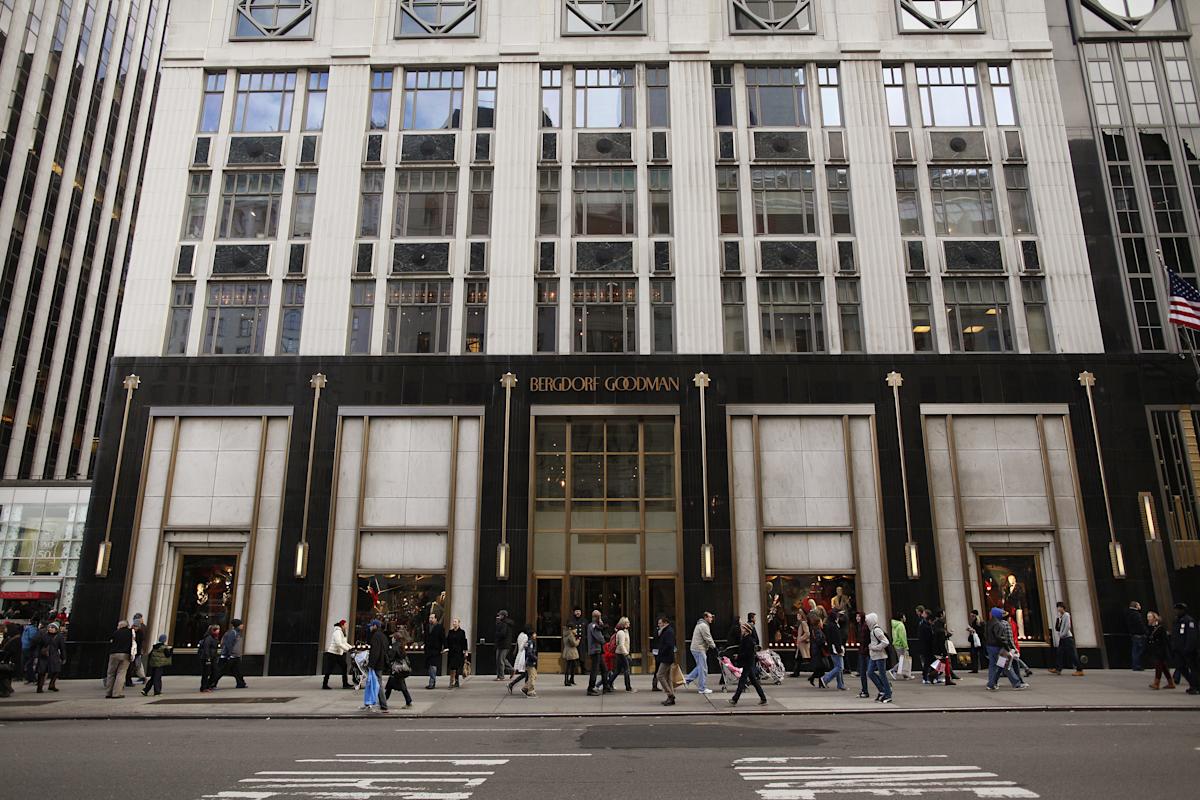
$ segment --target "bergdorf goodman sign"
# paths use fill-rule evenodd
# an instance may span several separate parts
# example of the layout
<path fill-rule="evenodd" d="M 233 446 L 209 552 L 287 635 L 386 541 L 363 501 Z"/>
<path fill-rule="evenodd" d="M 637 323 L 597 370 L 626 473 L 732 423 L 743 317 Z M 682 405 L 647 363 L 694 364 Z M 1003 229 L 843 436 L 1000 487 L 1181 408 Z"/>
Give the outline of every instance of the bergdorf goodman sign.
<path fill-rule="evenodd" d="M 529 391 L 534 392 L 593 392 L 602 389 L 609 392 L 679 392 L 680 384 L 678 377 L 626 376 L 611 376 L 603 378 L 596 376 L 577 376 L 575 377 L 533 377 L 529 379 Z"/>

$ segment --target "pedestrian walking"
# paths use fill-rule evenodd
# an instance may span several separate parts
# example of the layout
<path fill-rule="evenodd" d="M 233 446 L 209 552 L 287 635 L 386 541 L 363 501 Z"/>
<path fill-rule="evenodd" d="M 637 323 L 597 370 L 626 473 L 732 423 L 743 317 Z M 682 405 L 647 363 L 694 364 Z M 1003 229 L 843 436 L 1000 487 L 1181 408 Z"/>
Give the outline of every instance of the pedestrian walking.
<path fill-rule="evenodd" d="M 891 642 L 897 653 L 897 664 L 890 674 L 893 680 L 907 680 L 911 678 L 910 661 L 908 653 L 908 641 L 906 624 L 906 618 L 903 612 L 895 612 L 891 621 Z"/>
<path fill-rule="evenodd" d="M 144 616 L 140 612 L 134 614 L 130 623 L 130 628 L 133 633 L 134 641 L 130 667 L 127 673 L 125 685 L 128 689 L 133 687 L 135 682 L 145 684 L 147 676 L 146 663 L 146 655 L 148 651 L 147 640 L 147 632 L 144 621 Z"/>
<path fill-rule="evenodd" d="M 3 630 L 4 632 L 3 639 L 0 643 L 0 698 L 7 698 L 13 694 L 12 681 L 22 667 L 22 630 L 19 625 L 8 623 Z"/>
<path fill-rule="evenodd" d="M 582 609 L 575 608 L 569 624 L 575 636 L 577 651 L 571 685 L 575 683 L 574 677 L 586 674 L 587 670 L 584 658 L 586 651 L 586 630 L 588 622 L 584 617 Z"/>
<path fill-rule="evenodd" d="M 1017 621 L 1013 619 L 1012 615 L 1008 610 L 1004 610 L 1003 620 L 1009 625 L 1012 634 L 1013 646 L 1013 669 L 1020 676 L 1027 678 L 1032 676 L 1032 671 L 1024 661 L 1021 655 L 1021 646 L 1019 636 L 1019 629 Z"/>
<path fill-rule="evenodd" d="M 665 706 L 672 706 L 676 704 L 676 696 L 672 673 L 676 662 L 676 642 L 675 633 L 669 619 L 665 615 L 659 617 L 657 621 L 658 635 L 658 644 L 655 654 L 655 674 L 658 684 L 668 696 L 661 704 Z"/>
<path fill-rule="evenodd" d="M 811 686 L 815 686 L 817 681 L 832 667 L 832 661 L 828 654 L 828 644 L 825 637 L 824 628 L 826 620 L 825 612 L 823 607 L 817 606 L 809 615 L 811 662 L 812 672 L 808 680 Z"/>
<path fill-rule="evenodd" d="M 971 668 L 971 673 L 978 673 L 981 665 L 981 661 L 984 651 L 984 641 L 986 634 L 986 627 L 978 611 L 973 609 L 969 612 L 969 625 L 968 636 L 970 644 Z"/>
<path fill-rule="evenodd" d="M 166 668 L 172 665 L 173 653 L 173 648 L 167 645 L 168 638 L 166 634 L 161 634 L 147 655 L 148 676 L 142 691 L 142 696 L 148 696 L 151 690 L 156 697 L 162 693 L 162 679 Z"/>
<path fill-rule="evenodd" d="M 341 678 L 341 689 L 354 689 L 347 677 L 347 655 L 352 649 L 346 635 L 346 619 L 338 621 L 333 627 L 324 655 L 324 671 L 322 689 L 330 690 L 329 681 L 330 677 L 335 671 L 339 673 Z"/>
<path fill-rule="evenodd" d="M 467 633 L 462 629 L 460 618 L 451 618 L 451 629 L 446 633 L 447 669 L 450 680 L 450 688 L 461 688 L 460 679 L 464 672 L 468 647 Z"/>
<path fill-rule="evenodd" d="M 199 644 L 197 650 L 197 655 L 201 670 L 201 681 L 200 692 L 204 693 L 213 691 L 217 674 L 217 664 L 220 647 L 220 629 L 218 625 L 211 625 Z"/>
<path fill-rule="evenodd" d="M 512 669 L 511 655 L 513 628 L 507 610 L 501 610 L 496 614 L 493 638 L 495 646 L 496 674 L 495 681 L 503 681 Z"/>
<path fill-rule="evenodd" d="M 399 690 L 405 700 L 404 709 L 412 708 L 413 701 L 406 684 L 407 677 L 412 673 L 411 663 L 408 657 L 407 649 L 412 640 L 403 626 L 399 626 L 393 631 L 389 648 L 389 667 L 387 680 L 384 690 L 384 702 L 389 701 L 393 690 Z"/>
<path fill-rule="evenodd" d="M 870 631 L 863 612 L 859 611 L 854 613 L 854 622 L 853 627 L 855 638 L 855 649 L 857 673 L 860 680 L 860 692 L 858 696 L 861 699 L 870 699 L 868 688 L 868 678 Z"/>
<path fill-rule="evenodd" d="M 34 638 L 34 654 L 36 661 L 37 693 L 43 693 L 47 677 L 49 678 L 48 690 L 57 693 L 56 682 L 65 662 L 65 640 L 61 633 L 57 622 L 51 622 Z"/>
<path fill-rule="evenodd" d="M 932 667 L 936 658 L 932 615 L 932 611 L 918 606 L 918 650 L 922 663 L 922 683 L 926 685 L 932 685 L 937 677 L 937 671 Z"/>
<path fill-rule="evenodd" d="M 869 632 L 868 654 L 870 661 L 868 669 L 868 676 L 875 685 L 878 693 L 876 697 L 877 702 L 886 703 L 892 703 L 892 689 L 887 676 L 888 647 L 891 643 L 879 623 L 877 613 L 868 613 L 865 619 Z"/>
<path fill-rule="evenodd" d="M 716 617 L 710 612 L 704 612 L 696 624 L 693 630 L 690 650 L 696 666 L 685 677 L 685 685 L 689 685 L 693 681 L 697 683 L 698 694 L 711 694 L 713 690 L 707 689 L 708 653 L 716 650 L 716 645 L 711 633 L 711 625 Z"/>
<path fill-rule="evenodd" d="M 1187 681 L 1189 687 L 1186 693 L 1190 695 L 1200 695 L 1200 678 L 1197 673 L 1200 669 L 1200 640 L 1195 619 L 1191 616 L 1185 603 L 1177 603 L 1174 608 L 1177 613 L 1171 636 L 1171 648 L 1175 656 L 1182 679 Z"/>
<path fill-rule="evenodd" d="M 795 636 L 794 668 L 791 677 L 800 678 L 802 666 L 812 659 L 811 645 L 812 641 L 812 635 L 807 616 L 802 609 L 798 612 Z"/>
<path fill-rule="evenodd" d="M 243 653 L 244 635 L 243 631 L 244 625 L 240 619 L 233 619 L 229 628 L 221 639 L 220 657 L 217 670 L 211 687 L 215 689 L 221 678 L 228 674 L 235 678 L 235 688 L 243 689 L 248 687 L 243 675 L 240 664 Z"/>
<path fill-rule="evenodd" d="M 1148 687 L 1155 690 L 1160 689 L 1160 682 L 1162 678 L 1166 679 L 1165 689 L 1174 689 L 1176 685 L 1172 677 L 1169 665 L 1170 655 L 1170 644 L 1167 629 L 1158 613 L 1154 611 L 1147 612 L 1148 632 L 1146 652 L 1154 669 L 1154 680 Z"/>
<path fill-rule="evenodd" d="M 108 663 L 105 684 L 106 698 L 124 698 L 125 679 L 131 660 L 131 653 L 133 646 L 133 634 L 129 627 L 128 621 L 123 620 L 118 623 L 116 631 L 110 638 Z"/>
<path fill-rule="evenodd" d="M 368 669 L 364 684 L 363 711 L 370 710 L 377 707 L 380 712 L 388 712 L 387 700 L 380 676 L 390 675 L 390 656 L 391 644 L 384 633 L 380 620 L 374 619 L 368 623 L 369 639 L 369 652 L 367 662 Z"/>
<path fill-rule="evenodd" d="M 1060 600 L 1056 605 L 1056 618 L 1053 635 L 1053 643 L 1055 647 L 1055 667 L 1048 671 L 1058 676 L 1067 667 L 1071 665 L 1074 669 L 1073 676 L 1084 676 L 1083 667 L 1076 648 L 1073 632 L 1071 616 L 1064 603 Z"/>
<path fill-rule="evenodd" d="M 564 686 L 574 686 L 576 673 L 580 664 L 579 651 L 581 642 L 573 625 L 564 628 L 563 638 L 562 659 L 565 666 L 564 679 Z M 522 645 L 518 644 L 518 654 L 516 658 L 520 659 Z M 515 661 L 514 663 L 514 675 L 516 674 Z"/>
<path fill-rule="evenodd" d="M 997 689 L 997 683 L 1001 670 L 1005 672 L 1015 690 L 1021 690 L 1029 688 L 1028 684 L 1023 682 L 1015 672 L 1012 662 L 1012 654 L 1015 648 L 1011 629 L 1004 619 L 1004 611 L 999 608 L 992 608 L 990 614 L 986 642 L 989 666 L 987 689 L 993 691 Z"/>
<path fill-rule="evenodd" d="M 592 611 L 592 618 L 586 629 L 585 643 L 591 666 L 587 692 L 589 696 L 598 695 L 602 692 L 596 690 L 597 683 L 604 694 L 609 693 L 613 690 L 607 681 L 607 674 L 604 668 L 602 655 L 606 639 L 601 612 L 597 609 Z"/>
<path fill-rule="evenodd" d="M 845 690 L 844 673 L 845 639 L 839 620 L 842 613 L 835 610 L 829 613 L 824 628 L 824 632 L 832 667 L 817 681 L 821 688 L 826 688 L 831 682 L 836 681 L 837 690 Z"/>
<path fill-rule="evenodd" d="M 21 671 L 26 684 L 32 684 L 36 682 L 36 672 L 33 643 L 41 629 L 41 619 L 35 615 L 23 629 L 21 635 Z"/>
<path fill-rule="evenodd" d="M 947 625 L 944 609 L 937 614 L 932 624 L 933 636 L 933 653 L 934 661 L 940 664 L 940 670 L 944 676 L 944 683 L 948 686 L 956 685 L 953 679 L 953 669 L 952 665 L 953 645 L 950 632 Z"/>
<path fill-rule="evenodd" d="M 609 677 L 609 687 L 615 686 L 616 677 L 624 676 L 625 692 L 635 692 L 631 684 L 631 643 L 629 634 L 630 620 L 626 617 L 621 617 L 617 622 L 615 635 L 616 639 L 615 646 L 616 667 Z"/>
<path fill-rule="evenodd" d="M 536 684 L 538 660 L 537 645 L 537 633 L 531 629 L 528 635 L 528 639 L 525 645 L 525 666 L 526 685 L 522 688 L 522 692 L 528 698 L 536 698 Z"/>
<path fill-rule="evenodd" d="M 431 614 L 428 620 L 429 624 L 424 643 L 424 651 L 428 676 L 428 683 L 424 688 L 428 690 L 435 689 L 442 654 L 446 648 L 446 635 L 443 627 L 436 615 Z"/>
<path fill-rule="evenodd" d="M 1131 643 L 1131 671 L 1143 671 L 1143 656 L 1146 648 L 1149 631 L 1146 618 L 1139 602 L 1135 600 L 1131 602 L 1125 612 L 1125 620 Z"/>
<path fill-rule="evenodd" d="M 526 626 L 519 634 L 517 638 L 513 669 L 512 679 L 507 686 L 508 694 L 512 694 L 513 688 L 519 683 L 527 681 L 526 647 L 532 634 L 531 626 Z"/>
<path fill-rule="evenodd" d="M 737 705 L 741 695 L 748 685 L 752 685 L 759 696 L 759 705 L 765 705 L 768 701 L 756 674 L 756 663 L 759 640 L 756 627 L 748 621 L 742 628 L 742 632 L 738 650 L 738 664 L 741 669 L 741 673 L 737 687 L 729 701 L 730 705 Z"/>

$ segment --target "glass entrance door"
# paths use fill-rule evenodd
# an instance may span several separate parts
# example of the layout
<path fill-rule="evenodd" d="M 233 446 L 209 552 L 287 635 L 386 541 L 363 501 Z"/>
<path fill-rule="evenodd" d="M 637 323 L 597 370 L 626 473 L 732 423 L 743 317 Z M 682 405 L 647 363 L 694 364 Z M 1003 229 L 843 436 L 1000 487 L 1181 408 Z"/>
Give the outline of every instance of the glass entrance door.
<path fill-rule="evenodd" d="M 631 650 L 637 651 L 641 642 L 641 632 L 645 629 L 641 615 L 641 576 L 629 576 L 578 576 L 571 578 L 571 609 L 577 607 L 583 610 L 585 620 L 590 621 L 593 610 L 600 610 L 606 627 L 611 631 L 622 617 L 630 619 L 630 632 Z"/>

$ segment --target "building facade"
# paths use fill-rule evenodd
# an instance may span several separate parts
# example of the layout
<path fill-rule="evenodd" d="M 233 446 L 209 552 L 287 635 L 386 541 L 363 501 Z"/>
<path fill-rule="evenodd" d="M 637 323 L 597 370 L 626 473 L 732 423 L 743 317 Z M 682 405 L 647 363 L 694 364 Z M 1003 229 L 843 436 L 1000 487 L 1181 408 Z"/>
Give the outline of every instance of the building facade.
<path fill-rule="evenodd" d="M 1129 600 L 1187 592 L 1176 551 L 1188 551 L 1195 492 L 1174 501 L 1200 465 L 1186 457 L 1195 376 L 1160 317 L 1158 348 L 1134 347 L 1136 303 L 1122 298 L 1112 236 L 1096 229 L 1109 195 L 1082 196 L 1095 181 L 1079 159 L 1101 140 L 1080 97 L 1063 93 L 1064 72 L 1083 82 L 1079 20 L 1136 24 L 1140 10 L 1119 2 L 829 0 L 505 0 L 217 0 L 174 6 L 109 389 L 75 612 L 81 670 L 99 664 L 113 620 L 140 611 L 184 653 L 208 624 L 247 620 L 246 660 L 267 673 L 313 672 L 331 624 L 347 618 L 358 634 L 374 615 L 410 629 L 419 648 L 429 616 L 463 621 L 480 665 L 492 662 L 491 619 L 500 608 L 538 630 L 550 655 L 573 608 L 631 618 L 639 665 L 646 663 L 653 618 L 758 613 L 764 642 L 790 653 L 797 614 L 816 605 L 888 613 L 943 606 L 963 643 L 970 608 L 1010 607 L 1029 661 L 1047 663 L 1056 601 L 1072 608 L 1078 644 L 1094 665 L 1127 658 L 1120 611 Z M 1169 2 L 1171 20 L 1172 92 L 1196 108 L 1185 10 Z M 1170 480 L 1161 479 L 1150 425 L 1161 407 L 1185 449 Z M 1197 232 L 1192 194 L 1177 190 L 1187 233 Z"/>
<path fill-rule="evenodd" d="M 152 100 L 166 12 L 163 0 L 5 0 L 0 3 L 0 251 L 0 545 L 0 618 L 27 618 L 73 604 L 99 424 L 125 270 L 139 198 L 129 187 L 139 185 L 152 116 Z"/>

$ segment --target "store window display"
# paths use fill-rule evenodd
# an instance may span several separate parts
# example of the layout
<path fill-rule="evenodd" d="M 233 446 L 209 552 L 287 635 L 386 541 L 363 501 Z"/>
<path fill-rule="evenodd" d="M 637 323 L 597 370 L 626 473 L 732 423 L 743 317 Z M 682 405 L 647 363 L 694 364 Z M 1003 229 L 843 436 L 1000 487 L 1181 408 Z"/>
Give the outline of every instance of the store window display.
<path fill-rule="evenodd" d="M 446 578 L 444 574 L 393 574 L 360 574 L 358 578 L 354 618 L 354 642 L 365 644 L 369 638 L 366 626 L 374 619 L 381 620 L 386 631 L 406 630 L 409 638 L 408 650 L 421 651 L 430 626 L 429 619 L 433 616 L 439 623 L 446 624 L 445 615 L 447 604 Z"/>
<path fill-rule="evenodd" d="M 1040 561 L 1036 553 L 1022 554 L 979 554 L 980 587 L 985 608 L 1000 608 L 1008 612 L 1016 624 L 1016 635 L 1019 642 L 1047 642 L 1047 627 L 1045 617 L 1046 605 L 1043 598 Z"/>
<path fill-rule="evenodd" d="M 766 625 L 767 643 L 771 648 L 786 649 L 794 647 L 799 615 L 810 613 L 819 606 L 829 612 L 835 610 L 845 613 L 849 619 L 857 609 L 856 601 L 857 593 L 854 575 L 832 575 L 800 574 L 786 575 L 766 575 L 765 589 Z"/>
<path fill-rule="evenodd" d="M 171 640 L 176 648 L 188 649 L 197 647 L 210 626 L 217 625 L 223 630 L 232 618 L 237 582 L 238 560 L 236 554 L 194 554 L 182 556 L 177 587 L 173 634 Z"/>

